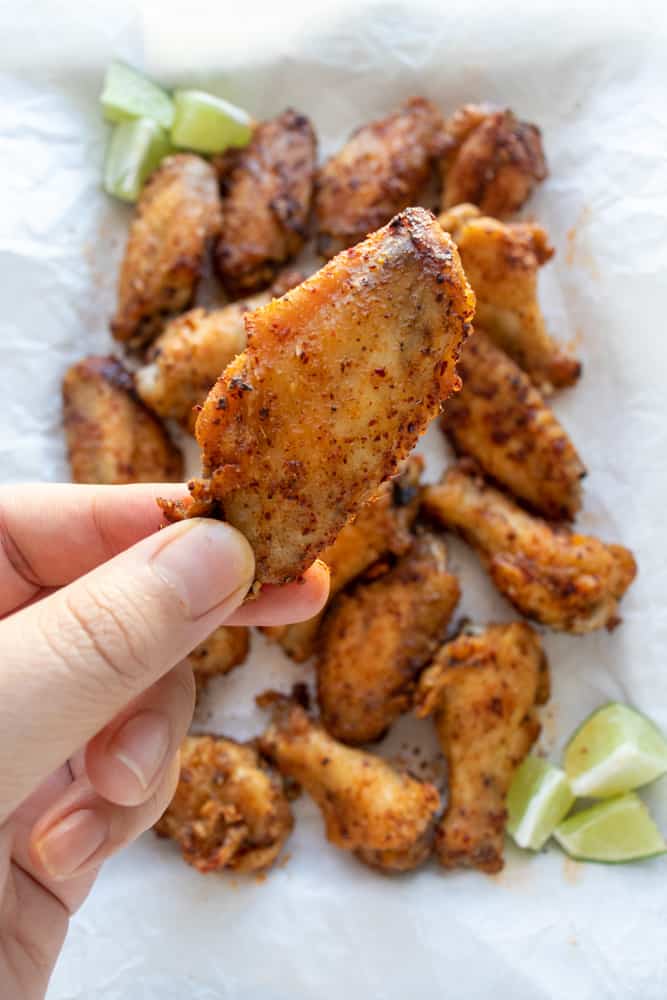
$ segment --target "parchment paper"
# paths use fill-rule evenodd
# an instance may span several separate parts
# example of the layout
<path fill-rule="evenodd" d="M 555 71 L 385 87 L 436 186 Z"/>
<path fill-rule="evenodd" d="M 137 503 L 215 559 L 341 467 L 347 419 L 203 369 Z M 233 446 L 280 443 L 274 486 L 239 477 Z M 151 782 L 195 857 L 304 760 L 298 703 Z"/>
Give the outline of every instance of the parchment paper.
<path fill-rule="evenodd" d="M 96 104 L 105 65 L 113 54 L 133 59 L 164 82 L 206 83 L 263 118 L 291 104 L 314 117 L 324 155 L 336 147 L 352 128 L 414 93 L 425 93 L 449 111 L 462 101 L 491 100 L 508 104 L 543 128 L 551 175 L 528 208 L 547 227 L 559 252 L 542 276 L 545 307 L 552 330 L 575 345 L 585 364 L 581 384 L 553 402 L 589 467 L 581 529 L 633 547 L 641 572 L 624 603 L 621 628 L 581 638 L 544 634 L 552 669 L 553 696 L 544 716 L 543 746 L 556 757 L 573 728 L 592 708 L 611 698 L 635 703 L 667 729 L 667 543 L 664 530 L 667 499 L 667 345 L 665 341 L 667 237 L 664 17 L 658 4 L 633 3 L 620 15 L 608 4 L 422 4 L 418 3 L 232 4 L 134 7 L 108 2 L 0 7 L 3 70 L 0 79 L 0 263 L 4 296 L 0 319 L 0 458 L 3 481 L 67 479 L 58 398 L 61 374 L 74 359 L 111 348 L 107 327 L 129 212 L 99 191 L 106 131 Z M 428 868 L 401 878 L 380 877 L 325 843 L 317 810 L 302 798 L 287 863 L 263 881 L 201 876 L 184 866 L 173 847 L 148 836 L 106 866 L 91 897 L 75 919 L 48 995 L 54 1000 L 219 1000 L 293 1000 L 435 998 L 538 1000 L 663 999 L 667 992 L 667 869 L 664 859 L 633 866 L 578 866 L 554 848 L 530 857 L 507 845 L 507 869 L 497 878 Z M 250 696 L 270 683 L 286 688 L 309 671 L 288 664 L 277 650 L 255 636 L 251 663 L 214 686 L 197 723 L 241 737 L 254 735 L 263 724 Z M 451 560 L 464 586 L 461 610 L 481 622 L 514 617 L 461 542 L 451 541 Z M 430 726 L 406 720 L 397 725 L 385 752 L 409 757 L 418 742 L 430 757 L 435 747 Z M 425 441 L 431 480 L 441 471 L 447 450 L 434 428 Z M 667 831 L 665 783 L 652 788 L 647 798 Z"/>

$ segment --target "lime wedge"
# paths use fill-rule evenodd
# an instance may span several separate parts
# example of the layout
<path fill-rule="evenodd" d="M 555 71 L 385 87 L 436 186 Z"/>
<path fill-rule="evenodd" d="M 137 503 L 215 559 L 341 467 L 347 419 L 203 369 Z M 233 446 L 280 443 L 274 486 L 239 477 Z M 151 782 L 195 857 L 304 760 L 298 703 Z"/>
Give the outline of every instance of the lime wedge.
<path fill-rule="evenodd" d="M 174 145 L 204 153 L 214 153 L 221 152 L 231 146 L 244 146 L 249 142 L 252 131 L 252 121 L 245 111 L 220 98 L 201 91 L 191 90 L 181 90 L 174 93 L 174 118 L 171 135 Z"/>
<path fill-rule="evenodd" d="M 117 124 L 113 130 L 107 151 L 104 170 L 104 188 L 108 193 L 125 201 L 134 202 L 138 197 L 144 182 L 161 161 L 171 151 L 167 134 L 157 123 L 149 119 L 141 118 Z"/>
<path fill-rule="evenodd" d="M 644 803 L 632 792 L 603 803 L 599 803 L 568 818 L 555 829 L 554 837 L 568 854 L 577 859 L 609 863 L 618 863 L 650 857 L 664 853 L 667 848 L 663 837 L 653 821 Z"/>
<path fill-rule="evenodd" d="M 606 798 L 621 794 L 649 783 L 667 771 L 667 741 L 655 725 L 639 712 L 623 704 L 611 703 L 597 710 L 586 719 L 565 748 L 564 767 L 575 795 L 597 798 Z"/>
<path fill-rule="evenodd" d="M 174 113 L 172 101 L 165 91 L 131 67 L 119 61 L 113 61 L 107 71 L 100 100 L 107 120 L 118 123 L 125 120 L 143 117 L 152 119 L 167 130 L 171 127 Z"/>
<path fill-rule="evenodd" d="M 507 798 L 508 820 L 507 829 L 519 847 L 539 850 L 549 838 L 555 828 L 568 813 L 574 801 L 574 796 L 564 772 L 543 759 L 529 755 L 515 772 Z"/>

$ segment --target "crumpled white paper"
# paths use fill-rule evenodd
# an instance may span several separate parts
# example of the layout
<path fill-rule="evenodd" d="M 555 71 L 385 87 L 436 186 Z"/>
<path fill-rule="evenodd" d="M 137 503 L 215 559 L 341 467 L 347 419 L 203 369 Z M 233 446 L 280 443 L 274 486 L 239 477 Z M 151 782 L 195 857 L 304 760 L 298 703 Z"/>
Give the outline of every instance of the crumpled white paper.
<path fill-rule="evenodd" d="M 639 558 L 640 576 L 623 603 L 621 628 L 580 638 L 544 634 L 552 668 L 553 696 L 544 716 L 543 746 L 556 756 L 575 725 L 595 706 L 611 698 L 636 703 L 667 729 L 667 545 L 664 522 L 667 505 L 666 287 L 667 227 L 664 26 L 663 7 L 637 1 L 621 16 L 608 4 L 454 4 L 333 2 L 322 12 L 316 4 L 186 4 L 177 12 L 151 3 L 140 12 L 127 2 L 66 5 L 46 0 L 27 8 L 0 8 L 4 63 L 0 79 L 0 257 L 4 296 L 0 320 L 0 459 L 4 481 L 67 479 L 60 419 L 59 379 L 68 364 L 86 353 L 107 351 L 117 267 L 130 213 L 99 191 L 106 131 L 96 104 L 104 67 L 113 54 L 133 59 L 163 81 L 209 84 L 262 118 L 291 105 L 313 116 L 326 155 L 356 126 L 414 93 L 425 93 L 449 111 L 463 101 L 488 100 L 506 103 L 543 128 L 551 175 L 528 208 L 548 229 L 559 252 L 543 275 L 544 302 L 552 330 L 575 345 L 585 364 L 581 384 L 553 402 L 589 468 L 581 529 L 631 546 Z M 301 799 L 288 862 L 265 880 L 200 876 L 181 862 L 172 846 L 148 836 L 106 866 L 89 901 L 76 917 L 49 992 L 50 1000 L 294 1000 L 430 998 L 540 1000 L 663 999 L 667 992 L 665 859 L 629 866 L 576 865 L 554 848 L 534 858 L 507 846 L 507 868 L 497 877 L 439 871 L 435 865 L 404 877 L 382 877 L 325 843 L 315 807 Z M 263 725 L 251 695 L 269 684 L 286 687 L 306 674 L 256 635 L 251 663 L 213 686 L 197 723 L 245 738 Z M 449 550 L 464 591 L 460 610 L 481 621 L 514 617 L 464 546 L 454 539 Z M 430 725 L 406 719 L 391 734 L 387 752 L 408 754 L 417 740 L 430 755 L 435 746 Z M 434 428 L 426 439 L 430 478 L 438 477 L 447 451 Z M 666 829 L 665 783 L 652 788 L 647 799 Z"/>

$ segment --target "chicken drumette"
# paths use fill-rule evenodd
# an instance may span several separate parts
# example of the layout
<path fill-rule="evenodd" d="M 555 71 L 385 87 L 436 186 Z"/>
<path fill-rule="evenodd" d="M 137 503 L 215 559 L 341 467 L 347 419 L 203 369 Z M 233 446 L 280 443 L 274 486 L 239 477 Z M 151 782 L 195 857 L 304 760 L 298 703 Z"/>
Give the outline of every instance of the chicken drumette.
<path fill-rule="evenodd" d="M 248 628 L 243 627 L 221 626 L 191 652 L 188 659 L 193 670 L 198 689 L 202 690 L 212 677 L 225 675 L 244 662 L 248 654 L 250 634 Z"/>

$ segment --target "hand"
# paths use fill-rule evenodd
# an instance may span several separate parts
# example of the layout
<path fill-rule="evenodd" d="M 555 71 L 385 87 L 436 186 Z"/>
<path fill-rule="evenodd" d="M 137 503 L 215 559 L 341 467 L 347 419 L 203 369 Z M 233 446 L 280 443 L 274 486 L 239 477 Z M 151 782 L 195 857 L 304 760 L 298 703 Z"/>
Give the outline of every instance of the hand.
<path fill-rule="evenodd" d="M 228 524 L 196 518 L 155 531 L 162 522 L 154 499 L 160 494 L 180 498 L 183 487 L 143 486 L 122 487 L 36 486 L 0 488 L 0 979 L 2 996 L 22 1000 L 42 997 L 72 914 L 87 896 L 103 860 L 155 823 L 172 797 L 178 777 L 178 748 L 190 724 L 194 701 L 194 680 L 184 657 L 221 624 L 279 624 L 306 619 L 323 607 L 328 587 L 327 567 L 316 563 L 301 582 L 263 590 L 257 600 L 240 607 L 254 578 L 254 556 L 246 539 Z"/>

